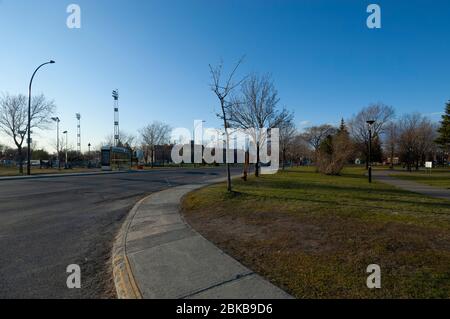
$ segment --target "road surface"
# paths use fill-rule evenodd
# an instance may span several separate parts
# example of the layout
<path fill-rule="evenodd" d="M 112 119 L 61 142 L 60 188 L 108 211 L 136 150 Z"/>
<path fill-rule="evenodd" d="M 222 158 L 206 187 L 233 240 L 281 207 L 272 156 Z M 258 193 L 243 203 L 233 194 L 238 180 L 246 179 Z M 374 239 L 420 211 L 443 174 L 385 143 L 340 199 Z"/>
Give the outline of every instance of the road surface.
<path fill-rule="evenodd" d="M 0 181 L 0 298 L 107 298 L 116 297 L 112 280 L 110 255 L 114 238 L 125 216 L 135 203 L 145 195 L 171 187 L 224 176 L 225 168 L 209 169 L 169 169 L 156 171 L 103 175 L 49 178 L 13 181 Z M 81 289 L 68 289 L 66 283 L 67 278 L 66 267 L 71 264 L 78 264 L 81 268 Z"/>

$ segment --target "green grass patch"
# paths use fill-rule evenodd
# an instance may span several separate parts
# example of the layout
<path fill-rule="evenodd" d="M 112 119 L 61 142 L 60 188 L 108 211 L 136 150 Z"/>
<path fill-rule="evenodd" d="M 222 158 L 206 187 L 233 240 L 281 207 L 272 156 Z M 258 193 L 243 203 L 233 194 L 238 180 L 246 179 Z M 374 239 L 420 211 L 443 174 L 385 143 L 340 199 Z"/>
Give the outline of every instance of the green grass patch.
<path fill-rule="evenodd" d="M 344 170 L 341 176 L 327 176 L 315 173 L 314 168 L 293 169 L 274 175 L 267 175 L 258 179 L 252 178 L 247 182 L 234 180 L 234 193 L 228 194 L 224 184 L 213 185 L 188 194 L 183 201 L 184 214 L 189 223 L 207 238 L 244 264 L 298 298 L 450 298 L 450 202 L 431 198 L 401 190 L 382 183 L 368 184 L 362 168 L 353 167 Z M 374 263 L 380 265 L 382 270 L 382 289 L 370 290 L 366 287 L 366 267 Z"/>

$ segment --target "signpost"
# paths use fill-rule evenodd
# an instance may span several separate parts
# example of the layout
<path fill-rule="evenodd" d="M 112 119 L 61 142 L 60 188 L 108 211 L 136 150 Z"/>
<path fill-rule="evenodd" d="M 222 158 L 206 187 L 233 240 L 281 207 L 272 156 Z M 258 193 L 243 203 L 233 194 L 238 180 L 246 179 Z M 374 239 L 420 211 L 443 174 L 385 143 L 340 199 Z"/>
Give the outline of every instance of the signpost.
<path fill-rule="evenodd" d="M 426 168 L 429 174 L 431 174 L 431 171 L 433 167 L 433 162 L 426 162 L 425 164 L 425 168 Z"/>

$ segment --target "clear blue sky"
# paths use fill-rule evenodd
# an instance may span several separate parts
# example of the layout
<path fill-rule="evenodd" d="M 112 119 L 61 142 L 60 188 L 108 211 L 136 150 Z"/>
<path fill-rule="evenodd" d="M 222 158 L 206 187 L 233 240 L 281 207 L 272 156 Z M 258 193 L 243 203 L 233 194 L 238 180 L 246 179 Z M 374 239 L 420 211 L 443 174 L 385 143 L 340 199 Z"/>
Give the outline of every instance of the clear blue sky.
<path fill-rule="evenodd" d="M 0 0 L 0 92 L 26 93 L 30 75 L 36 66 L 50 58 L 58 62 L 41 71 L 35 80 L 34 93 L 43 93 L 56 101 L 62 129 L 70 130 L 70 144 L 75 145 L 76 111 L 82 114 L 83 150 L 89 142 L 96 145 L 113 132 L 112 89 L 119 88 L 121 95 L 121 129 L 131 133 L 154 120 L 164 121 L 175 127 L 192 127 L 194 119 L 205 119 L 208 126 L 217 127 L 221 123 L 214 117 L 219 105 L 209 89 L 208 63 L 216 63 L 222 59 L 229 66 L 245 53 L 246 59 L 240 74 L 252 72 L 271 73 L 279 90 L 282 105 L 295 111 L 296 123 L 337 123 L 341 117 L 347 118 L 369 103 L 380 101 L 395 107 L 399 113 L 418 111 L 438 119 L 450 94 L 450 2 L 445 0 L 421 1 L 385 1 L 337 0 L 331 1 L 181 0 L 177 1 L 121 0 Z M 379 3 L 382 9 L 382 30 L 369 30 L 366 26 L 366 6 L 371 3 Z M 72 31 L 66 27 L 66 7 L 71 3 L 80 4 L 82 11 L 82 29 Z M 56 131 L 49 131 L 35 136 L 39 146 L 50 147 Z"/>

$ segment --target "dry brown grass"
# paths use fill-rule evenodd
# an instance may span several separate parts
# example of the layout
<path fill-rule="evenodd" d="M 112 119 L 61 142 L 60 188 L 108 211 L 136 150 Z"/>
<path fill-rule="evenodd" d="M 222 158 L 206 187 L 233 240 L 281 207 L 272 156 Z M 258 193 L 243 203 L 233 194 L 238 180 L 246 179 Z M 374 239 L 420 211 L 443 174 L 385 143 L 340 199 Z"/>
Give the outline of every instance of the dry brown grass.
<path fill-rule="evenodd" d="M 300 170 L 254 179 L 247 183 L 236 181 L 234 194 L 226 194 L 223 184 L 202 189 L 187 196 L 183 203 L 184 214 L 189 223 L 207 238 L 248 267 L 259 273 L 298 298 L 450 298 L 450 202 L 432 199 L 399 190 L 383 184 L 368 185 L 360 171 L 350 169 L 341 177 L 324 176 L 308 170 Z M 369 290 L 366 286 L 366 267 L 374 263 L 380 265 L 382 270 L 382 290 Z"/>

